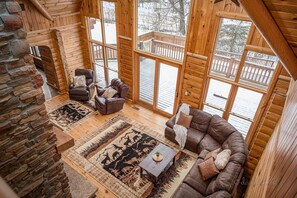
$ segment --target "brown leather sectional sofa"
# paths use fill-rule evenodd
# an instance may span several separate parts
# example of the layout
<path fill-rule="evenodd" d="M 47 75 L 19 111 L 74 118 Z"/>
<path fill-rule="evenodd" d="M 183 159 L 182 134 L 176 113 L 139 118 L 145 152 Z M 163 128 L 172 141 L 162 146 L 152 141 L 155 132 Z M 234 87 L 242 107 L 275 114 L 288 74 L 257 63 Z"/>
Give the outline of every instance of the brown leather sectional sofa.
<path fill-rule="evenodd" d="M 246 160 L 248 153 L 248 151 L 241 134 L 230 124 L 222 118 L 216 115 L 213 116 L 203 111 L 192 108 L 190 108 L 190 115 L 194 115 L 192 121 L 187 133 L 187 139 L 185 147 L 187 149 L 200 155 L 199 156 L 196 162 L 175 193 L 173 197 L 178 198 L 188 198 L 193 197 L 197 198 L 204 197 L 216 197 L 221 198 L 234 197 L 236 194 L 236 188 L 241 178 L 243 171 L 243 166 Z M 226 167 L 216 176 L 205 181 L 202 178 L 199 171 L 198 166 L 204 159 L 207 153 L 220 147 L 223 149 L 231 149 L 231 157 Z M 176 143 L 175 138 L 175 132 L 172 130 L 175 123 L 175 115 L 166 123 L 165 136 L 166 138 Z"/>

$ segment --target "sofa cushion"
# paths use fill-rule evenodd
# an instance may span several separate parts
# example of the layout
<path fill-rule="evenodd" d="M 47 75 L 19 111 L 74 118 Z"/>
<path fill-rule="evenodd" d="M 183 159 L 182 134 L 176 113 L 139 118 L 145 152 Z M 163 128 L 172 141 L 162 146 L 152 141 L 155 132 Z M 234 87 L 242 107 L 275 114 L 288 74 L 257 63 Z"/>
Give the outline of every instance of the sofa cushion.
<path fill-rule="evenodd" d="M 104 92 L 101 97 L 105 98 L 106 99 L 112 98 L 114 95 L 118 93 L 119 92 L 111 87 L 108 87 Z"/>
<path fill-rule="evenodd" d="M 217 115 L 214 115 L 211 120 L 210 123 L 207 133 L 219 143 L 221 144 L 233 133 L 237 131 L 235 128 L 224 119 Z"/>
<path fill-rule="evenodd" d="M 229 161 L 231 155 L 231 151 L 230 149 L 226 149 L 224 150 L 218 154 L 215 160 L 215 166 L 220 170 L 224 169 Z"/>
<path fill-rule="evenodd" d="M 193 152 L 197 152 L 197 147 L 198 145 L 205 135 L 205 133 L 203 133 L 195 129 L 191 128 L 189 128 L 187 132 L 187 136 L 186 145 L 185 145 L 187 149 Z"/>
<path fill-rule="evenodd" d="M 180 115 L 176 123 L 178 125 L 184 126 L 184 127 L 188 129 L 189 128 L 193 117 L 192 115 L 188 115 L 182 112 L 180 112 Z"/>
<path fill-rule="evenodd" d="M 239 132 L 235 132 L 231 134 L 223 144 L 222 147 L 224 149 L 230 149 L 231 151 L 231 156 L 229 161 L 231 161 L 236 162 L 242 166 L 243 166 L 246 160 L 246 158 L 248 154 L 248 150 L 244 142 L 244 140 L 242 136 Z"/>
<path fill-rule="evenodd" d="M 192 198 L 192 197 L 198 198 L 202 198 L 206 197 L 202 195 L 197 191 L 190 186 L 184 183 L 182 183 L 175 192 L 173 196 L 171 197 L 174 198 Z"/>
<path fill-rule="evenodd" d="M 206 133 L 208 129 L 209 125 L 210 122 L 212 117 L 211 114 L 208 113 L 194 108 L 190 108 L 190 115 L 194 116 L 193 117 L 190 127 L 199 130 L 201 132 Z"/>
<path fill-rule="evenodd" d="M 233 133 L 223 142 L 222 147 L 224 149 L 230 149 L 232 154 L 240 152 L 246 155 L 248 155 L 248 150 L 244 142 L 244 140 L 242 134 L 239 132 L 237 131 Z"/>
<path fill-rule="evenodd" d="M 83 75 L 79 76 L 74 76 L 73 79 L 74 88 L 81 87 L 85 87 L 86 85 L 86 77 Z"/>
<path fill-rule="evenodd" d="M 206 181 L 203 180 L 199 171 L 198 164 L 202 163 L 203 161 L 202 159 L 198 159 L 195 163 L 190 171 L 185 178 L 183 182 L 187 184 L 203 195 L 206 195 L 206 191 L 207 187 L 210 182 L 210 180 Z"/>
<path fill-rule="evenodd" d="M 206 191 L 206 195 L 209 195 L 213 193 L 218 191 L 223 190 L 227 191 L 228 193 L 232 193 L 234 186 L 240 173 L 242 168 L 238 163 L 230 162 L 229 162 L 225 168 L 215 177 L 212 180 L 208 186 Z"/>
<path fill-rule="evenodd" d="M 217 141 L 213 139 L 210 135 L 206 134 L 199 144 L 198 143 L 197 151 L 198 155 L 202 150 L 206 149 L 204 150 L 212 151 L 218 148 L 221 148 L 221 146 Z"/>
<path fill-rule="evenodd" d="M 211 157 L 207 159 L 202 162 L 203 163 L 198 164 L 199 169 L 202 177 L 204 181 L 209 179 L 218 174 L 219 172 L 219 171 L 214 162 L 214 158 L 212 157 Z"/>
<path fill-rule="evenodd" d="M 218 154 L 219 152 L 220 154 L 221 148 L 218 148 L 214 150 L 208 153 L 207 154 L 204 159 L 206 160 L 207 159 L 211 157 L 213 157 L 215 160 Z"/>

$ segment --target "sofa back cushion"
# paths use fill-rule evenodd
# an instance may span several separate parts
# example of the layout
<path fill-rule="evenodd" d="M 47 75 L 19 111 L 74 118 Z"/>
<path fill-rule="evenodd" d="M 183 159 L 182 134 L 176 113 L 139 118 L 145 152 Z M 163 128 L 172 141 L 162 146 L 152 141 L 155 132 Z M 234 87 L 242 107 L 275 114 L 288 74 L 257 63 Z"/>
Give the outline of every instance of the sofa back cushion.
<path fill-rule="evenodd" d="M 248 150 L 243 138 L 242 134 L 238 132 L 234 132 L 228 137 L 222 145 L 222 149 L 230 149 L 231 151 L 231 156 L 229 161 L 237 162 L 239 164 L 243 166 L 245 162 L 248 155 Z"/>
<path fill-rule="evenodd" d="M 207 133 L 219 143 L 222 144 L 226 141 L 225 140 L 233 133 L 238 131 L 230 124 L 224 119 L 217 115 L 214 115 L 211 119 L 209 127 Z"/>
<path fill-rule="evenodd" d="M 206 133 L 208 129 L 210 121 L 212 117 L 212 115 L 208 113 L 194 108 L 190 108 L 190 116 L 191 114 L 193 116 L 192 121 L 190 127 L 195 129 L 201 132 Z"/>
<path fill-rule="evenodd" d="M 227 191 L 227 192 L 231 194 L 242 169 L 242 168 L 243 167 L 238 164 L 233 162 L 229 162 L 225 168 L 215 177 L 212 179 L 208 186 L 206 191 L 206 195 L 209 195 L 221 190 Z"/>

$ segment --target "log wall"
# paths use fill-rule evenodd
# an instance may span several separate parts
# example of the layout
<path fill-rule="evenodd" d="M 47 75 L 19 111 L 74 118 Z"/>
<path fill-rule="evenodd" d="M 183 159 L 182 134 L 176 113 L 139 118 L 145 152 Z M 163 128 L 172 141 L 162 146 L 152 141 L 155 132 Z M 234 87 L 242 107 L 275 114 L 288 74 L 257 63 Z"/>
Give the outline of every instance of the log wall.
<path fill-rule="evenodd" d="M 47 0 L 49 1 L 41 0 L 39 1 L 49 13 L 53 17 L 53 22 L 44 17 L 34 5 L 29 1 L 18 0 L 24 9 L 22 12 L 22 17 L 24 28 L 28 33 L 28 41 L 31 46 L 48 46 L 51 50 L 54 62 L 55 69 L 57 77 L 57 84 L 60 92 L 67 92 L 68 84 L 76 68 L 83 68 L 89 66 L 89 55 L 83 39 L 84 37 L 84 29 L 81 27 L 82 23 L 82 19 L 80 9 L 82 2 L 81 0 L 70 1 L 66 0 Z M 59 30 L 59 34 L 55 33 Z"/>
<path fill-rule="evenodd" d="M 288 73 L 283 69 L 278 77 L 273 89 L 271 96 L 267 104 L 264 104 L 263 107 L 265 110 L 256 129 L 254 137 L 252 142 L 249 147 L 250 151 L 247 162 L 245 168 L 249 176 L 253 175 L 254 171 L 257 166 L 262 155 L 270 139 L 274 132 L 279 121 L 283 111 L 287 93 L 289 86 L 290 82 L 290 78 Z"/>
<path fill-rule="evenodd" d="M 296 173 L 297 163 L 297 152 L 296 148 L 297 130 L 297 81 L 291 83 L 289 92 L 284 110 L 284 113 L 278 127 L 274 132 L 272 137 L 268 145 L 265 150 L 257 168 L 256 169 L 248 189 L 246 197 L 294 197 L 297 193 Z"/>

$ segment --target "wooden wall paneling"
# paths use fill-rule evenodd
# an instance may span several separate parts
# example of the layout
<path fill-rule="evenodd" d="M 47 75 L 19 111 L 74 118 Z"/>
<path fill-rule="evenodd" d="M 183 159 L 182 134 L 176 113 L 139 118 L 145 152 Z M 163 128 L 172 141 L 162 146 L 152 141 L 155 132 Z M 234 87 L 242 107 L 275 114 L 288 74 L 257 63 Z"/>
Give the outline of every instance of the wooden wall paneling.
<path fill-rule="evenodd" d="M 84 58 L 85 56 L 84 51 L 83 51 L 85 46 L 84 46 L 82 38 L 83 38 L 82 29 L 81 31 L 80 25 L 76 26 L 73 26 L 65 30 L 62 30 L 62 34 L 64 45 L 65 55 L 67 62 L 68 66 L 67 68 L 69 77 L 71 78 L 74 74 L 75 69 L 80 68 L 88 68 L 88 67 L 84 65 L 88 65 Z"/>
<path fill-rule="evenodd" d="M 89 68 L 91 67 L 88 48 L 83 36 L 86 32 L 82 25 L 83 18 L 80 11 L 81 11 L 82 0 L 39 0 L 40 4 L 47 10 L 54 20 L 50 21 L 41 14 L 30 1 L 18 0 L 18 2 L 24 5 L 24 9 L 22 12 L 22 19 L 24 24 L 24 28 L 28 33 L 28 41 L 31 46 L 48 46 L 51 50 L 55 67 L 59 90 L 60 92 L 64 92 L 68 89 L 68 84 L 66 79 L 70 78 L 73 72 L 77 68 Z M 98 6 L 99 1 L 87 1 L 95 6 L 88 7 L 93 9 L 92 13 L 94 13 Z M 65 69 L 63 65 L 65 62 L 67 63 Z M 58 32 L 58 38 L 55 32 L 56 29 Z M 62 47 L 64 51 L 61 57 Z M 90 14 L 89 10 L 85 12 Z"/>
<path fill-rule="evenodd" d="M 99 0 L 96 1 L 92 0 L 83 0 L 81 8 L 83 15 L 89 17 L 97 18 L 101 19 L 101 9 L 98 8 L 100 8 L 100 4 Z"/>
<path fill-rule="evenodd" d="M 295 197 L 297 193 L 296 182 L 297 177 L 296 173 L 297 163 L 297 115 L 297 81 L 292 81 L 289 89 L 285 107 L 281 120 L 279 123 L 279 129 L 274 132 L 272 137 L 261 158 L 250 183 L 246 197 Z"/>
<path fill-rule="evenodd" d="M 181 95 L 181 103 L 187 103 L 194 107 L 198 108 L 201 99 L 201 95 L 203 87 L 204 78 L 206 67 L 206 63 L 207 57 L 197 56 L 192 55 L 194 54 L 187 54 L 185 64 L 184 75 L 182 87 L 180 95 Z M 184 94 L 186 93 L 187 91 L 189 95 Z"/>
<path fill-rule="evenodd" d="M 50 48 L 51 50 L 54 63 L 55 67 L 56 75 L 57 75 L 59 91 L 62 92 L 66 90 L 67 86 L 67 84 L 65 80 L 64 71 L 62 67 L 60 66 L 62 65 L 60 55 L 56 42 L 54 35 L 50 31 L 46 30 L 38 30 L 40 31 L 28 32 L 28 34 L 27 39 L 31 47 L 32 46 L 46 46 Z"/>
<path fill-rule="evenodd" d="M 131 0 L 118 0 L 117 2 L 116 17 L 117 21 L 118 39 L 118 61 L 119 77 L 129 86 L 130 90 L 128 98 L 135 101 L 135 83 L 136 83 L 135 79 L 134 58 L 134 30 L 135 32 L 134 25 L 134 21 L 135 1 Z"/>
<path fill-rule="evenodd" d="M 254 137 L 250 145 L 250 151 L 245 168 L 247 172 L 250 177 L 254 172 L 256 167 L 270 138 L 275 130 L 277 124 L 282 114 L 290 81 L 290 78 L 284 80 L 281 76 L 285 75 L 288 76 L 288 75 L 283 68 L 273 88 L 272 94 L 265 108 L 264 114 L 261 117 L 259 124 L 256 128 Z"/>
<path fill-rule="evenodd" d="M 58 89 L 59 89 L 59 85 L 58 81 L 57 74 L 54 61 L 53 58 L 52 53 L 50 48 L 46 46 L 39 46 L 39 50 L 43 66 L 43 70 L 46 76 L 47 82 L 49 85 Z"/>

